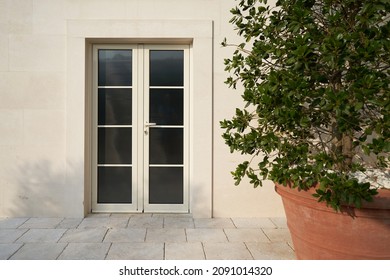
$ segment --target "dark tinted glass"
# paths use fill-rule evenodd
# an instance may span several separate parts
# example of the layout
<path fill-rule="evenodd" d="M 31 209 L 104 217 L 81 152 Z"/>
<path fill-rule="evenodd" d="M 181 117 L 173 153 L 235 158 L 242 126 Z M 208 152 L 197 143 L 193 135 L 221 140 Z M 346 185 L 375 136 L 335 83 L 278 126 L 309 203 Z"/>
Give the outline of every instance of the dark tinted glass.
<path fill-rule="evenodd" d="M 156 128 L 150 127 L 149 148 L 150 152 L 149 159 L 149 164 L 183 164 L 183 128 Z"/>
<path fill-rule="evenodd" d="M 132 125 L 132 89 L 112 89 L 100 88 L 98 91 L 98 125 Z"/>
<path fill-rule="evenodd" d="M 98 167 L 98 203 L 132 203 L 132 167 Z"/>
<path fill-rule="evenodd" d="M 184 60 L 183 62 L 184 52 L 181 50 L 150 50 L 150 86 L 183 86 L 184 68 Z"/>
<path fill-rule="evenodd" d="M 149 204 L 183 204 L 183 167 L 151 167 L 149 171 Z"/>
<path fill-rule="evenodd" d="M 98 50 L 98 86 L 132 86 L 132 50 Z"/>
<path fill-rule="evenodd" d="M 183 89 L 150 89 L 150 121 L 158 124 L 159 125 L 183 125 Z"/>
<path fill-rule="evenodd" d="M 132 128 L 98 128 L 98 164 L 132 164 Z"/>

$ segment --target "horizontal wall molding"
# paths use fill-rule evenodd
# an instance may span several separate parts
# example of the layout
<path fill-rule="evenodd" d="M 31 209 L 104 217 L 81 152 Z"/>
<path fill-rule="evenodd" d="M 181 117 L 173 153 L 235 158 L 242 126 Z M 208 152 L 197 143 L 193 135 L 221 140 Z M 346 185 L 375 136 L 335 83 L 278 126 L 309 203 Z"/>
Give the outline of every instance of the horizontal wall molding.
<path fill-rule="evenodd" d="M 127 38 L 132 37 L 137 38 L 139 42 L 143 39 L 162 38 L 175 38 L 180 39 L 187 38 L 187 39 L 196 37 L 211 38 L 213 34 L 213 26 L 212 21 L 202 20 L 67 20 L 67 34 L 72 37 L 97 38 L 101 37 L 112 38 Z"/>

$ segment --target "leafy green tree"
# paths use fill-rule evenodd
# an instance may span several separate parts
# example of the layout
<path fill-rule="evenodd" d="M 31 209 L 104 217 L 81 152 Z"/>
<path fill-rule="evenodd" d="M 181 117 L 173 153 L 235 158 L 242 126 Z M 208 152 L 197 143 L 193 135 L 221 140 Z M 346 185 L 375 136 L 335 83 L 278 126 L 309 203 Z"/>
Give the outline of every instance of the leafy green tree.
<path fill-rule="evenodd" d="M 246 175 L 255 187 L 262 185 L 262 180 L 269 179 L 284 185 L 290 184 L 304 190 L 317 185 L 315 197 L 337 210 L 341 204 L 350 204 L 359 207 L 363 200 L 370 201 L 377 191 L 370 187 L 370 183 L 359 182 L 351 174 L 358 171 L 365 171 L 369 165 L 378 168 L 387 168 L 390 157 L 390 119 L 389 115 L 390 79 L 390 39 L 389 0 L 278 0 L 275 5 L 269 6 L 266 0 L 240 0 L 237 7 L 231 10 L 232 16 L 231 22 L 245 42 L 238 44 L 231 44 L 224 40 L 222 46 L 235 46 L 235 51 L 231 58 L 225 59 L 226 71 L 232 73 L 225 83 L 234 89 L 243 88 L 242 97 L 245 103 L 242 109 L 236 109 L 235 116 L 230 119 L 221 121 L 221 127 L 225 130 L 223 136 L 231 151 L 251 155 L 251 159 L 239 164 L 233 174 L 237 185 Z"/>

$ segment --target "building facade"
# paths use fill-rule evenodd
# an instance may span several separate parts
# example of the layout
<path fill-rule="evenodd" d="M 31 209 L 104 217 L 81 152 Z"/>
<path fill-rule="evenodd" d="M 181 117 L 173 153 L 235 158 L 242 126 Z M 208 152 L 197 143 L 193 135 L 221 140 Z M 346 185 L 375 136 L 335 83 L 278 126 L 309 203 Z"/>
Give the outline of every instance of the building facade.
<path fill-rule="evenodd" d="M 255 189 L 246 182 L 236 187 L 230 173 L 245 157 L 230 153 L 221 136 L 219 121 L 232 116 L 236 107 L 242 106 L 241 93 L 228 88 L 224 83 L 228 75 L 224 70 L 223 60 L 233 53 L 234 49 L 220 47 L 225 36 L 234 43 L 240 40 L 229 21 L 231 17 L 229 10 L 237 4 L 234 0 L 0 0 L 0 216 L 82 217 L 92 212 L 161 213 L 191 213 L 196 217 L 249 217 L 284 216 L 281 200 L 274 191 L 272 182 L 265 182 L 264 187 Z"/>

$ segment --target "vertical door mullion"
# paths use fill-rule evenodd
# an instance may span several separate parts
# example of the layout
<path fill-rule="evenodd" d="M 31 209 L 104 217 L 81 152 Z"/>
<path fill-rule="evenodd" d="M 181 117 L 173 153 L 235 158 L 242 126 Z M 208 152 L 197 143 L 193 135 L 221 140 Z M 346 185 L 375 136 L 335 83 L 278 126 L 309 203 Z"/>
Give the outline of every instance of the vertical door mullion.
<path fill-rule="evenodd" d="M 93 77 L 92 96 L 92 127 L 91 131 L 92 141 L 91 153 L 92 157 L 92 181 L 91 179 L 92 185 L 92 211 L 95 211 L 97 208 L 97 188 L 98 183 L 97 176 L 97 155 L 98 151 L 97 144 L 97 130 L 98 108 L 97 96 L 98 88 L 98 83 L 97 79 L 98 75 L 98 50 L 97 46 L 93 46 L 93 65 L 92 69 L 93 73 L 92 72 Z"/>
<path fill-rule="evenodd" d="M 183 136 L 184 140 L 183 147 L 184 148 L 183 155 L 183 162 L 184 166 L 183 169 L 184 175 L 183 173 L 184 179 L 184 208 L 189 211 L 190 207 L 189 203 L 190 199 L 189 194 L 190 183 L 189 180 L 190 176 L 189 171 L 189 167 L 190 135 L 190 101 L 190 59 L 189 46 L 184 49 L 184 85 L 183 94 L 184 94 L 183 98 L 184 102 L 183 106 L 184 112 L 184 118 L 183 123 L 184 127 Z"/>
<path fill-rule="evenodd" d="M 144 117 L 145 91 L 145 78 L 144 61 L 145 63 L 144 45 L 140 43 L 137 47 L 137 64 L 136 68 L 137 76 L 137 94 L 138 98 L 137 103 L 137 124 L 138 145 L 136 150 L 138 170 L 137 175 L 138 202 L 138 211 L 141 212 L 144 210 L 145 200 L 144 202 L 145 192 L 145 174 L 144 176 L 145 168 L 145 148 L 144 121 Z"/>
<path fill-rule="evenodd" d="M 149 122 L 149 86 L 150 88 L 149 81 L 150 80 L 149 73 L 149 49 L 144 47 L 143 52 L 144 56 L 143 65 L 144 87 L 143 94 L 143 102 L 144 100 L 143 109 L 144 110 L 143 117 L 143 122 L 141 125 L 143 130 L 144 142 L 143 159 L 144 175 L 143 173 L 144 179 L 144 199 L 143 197 L 144 205 L 145 209 L 149 203 L 149 138 L 150 128 L 144 125 Z"/>

